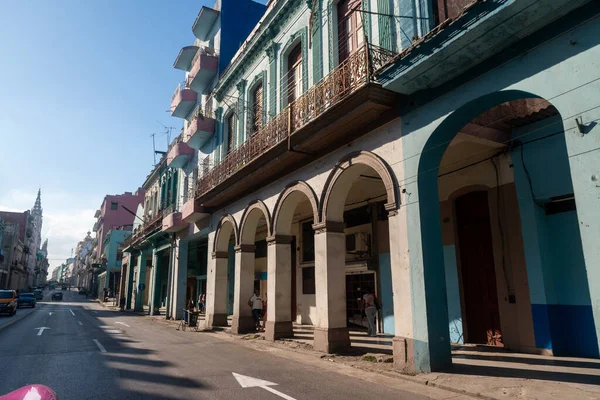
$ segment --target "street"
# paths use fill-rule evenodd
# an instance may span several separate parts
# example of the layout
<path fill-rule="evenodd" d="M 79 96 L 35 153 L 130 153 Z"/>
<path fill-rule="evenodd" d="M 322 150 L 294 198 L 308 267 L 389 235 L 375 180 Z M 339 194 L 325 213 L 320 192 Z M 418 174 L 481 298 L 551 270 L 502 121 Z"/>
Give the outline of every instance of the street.
<path fill-rule="evenodd" d="M 64 301 L 49 302 L 50 292 L 31 314 L 0 331 L 0 393 L 4 394 L 27 384 L 36 383 L 51 386 L 61 399 L 277 399 L 394 399 L 416 400 L 429 398 L 420 394 L 378 384 L 251 349 L 231 341 L 222 340 L 210 334 L 177 331 L 166 324 L 155 323 L 141 316 L 108 310 L 73 291 L 64 291 Z M 29 310 L 19 309 L 17 316 Z M 456 397 L 455 393 L 449 393 L 447 398 Z M 431 390 L 423 386 L 423 392 Z"/>

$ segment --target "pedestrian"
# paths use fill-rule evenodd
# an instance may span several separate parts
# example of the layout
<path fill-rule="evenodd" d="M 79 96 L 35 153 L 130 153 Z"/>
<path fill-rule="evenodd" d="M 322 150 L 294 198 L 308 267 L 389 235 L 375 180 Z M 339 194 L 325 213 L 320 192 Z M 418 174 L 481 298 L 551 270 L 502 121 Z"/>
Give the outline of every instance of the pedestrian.
<path fill-rule="evenodd" d="M 187 306 L 188 311 L 193 312 L 195 307 L 194 302 L 192 298 L 190 298 L 188 302 L 188 308 Z"/>
<path fill-rule="evenodd" d="M 368 322 L 368 336 L 373 337 L 377 336 L 377 330 L 375 321 L 377 313 L 377 300 L 371 289 L 367 288 L 365 291 L 362 299 L 361 310 L 365 312 Z"/>
<path fill-rule="evenodd" d="M 120 311 L 123 312 L 125 311 L 125 308 L 126 300 L 124 296 L 123 295 L 120 299 Z"/>
<path fill-rule="evenodd" d="M 200 307 L 199 311 L 203 313 L 205 313 L 206 301 L 206 297 L 205 293 L 203 293 L 200 295 L 199 302 L 199 307 Z"/>
<path fill-rule="evenodd" d="M 262 331 L 261 322 L 263 314 L 263 301 L 260 295 L 260 289 L 255 289 L 253 296 L 249 299 L 248 304 L 252 309 L 252 315 L 255 322 L 255 327 L 257 331 Z"/>
<path fill-rule="evenodd" d="M 103 290 L 104 296 L 103 301 L 106 302 L 108 301 L 108 288 L 104 288 Z"/>

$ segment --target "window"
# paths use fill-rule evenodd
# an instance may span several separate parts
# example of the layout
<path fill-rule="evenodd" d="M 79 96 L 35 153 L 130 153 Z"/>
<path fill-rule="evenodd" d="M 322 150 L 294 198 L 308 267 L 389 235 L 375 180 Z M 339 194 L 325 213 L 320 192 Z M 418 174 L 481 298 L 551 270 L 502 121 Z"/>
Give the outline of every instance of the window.
<path fill-rule="evenodd" d="M 346 235 L 346 250 L 347 252 L 351 252 L 356 250 L 356 238 L 355 234 L 348 234 L 350 235 Z"/>
<path fill-rule="evenodd" d="M 252 113 L 250 136 L 256 133 L 262 128 L 263 104 L 263 90 L 262 83 L 259 83 L 252 93 Z"/>
<path fill-rule="evenodd" d="M 301 92 L 302 74 L 302 58 L 301 45 L 300 42 L 297 46 L 292 49 L 288 56 L 288 69 L 287 73 L 288 87 L 288 104 L 290 104 L 296 99 L 300 96 Z"/>
<path fill-rule="evenodd" d="M 235 126 L 235 117 L 234 113 L 231 113 L 227 119 L 227 141 L 226 146 L 225 153 L 228 154 L 232 151 L 234 146 Z"/>
<path fill-rule="evenodd" d="M 360 48 L 364 40 L 364 34 L 361 14 L 355 10 L 361 9 L 361 0 L 342 0 L 337 4 L 338 26 L 338 49 L 339 63 L 341 63 L 349 57 L 353 53 Z"/>
<path fill-rule="evenodd" d="M 111 210 L 117 210 L 118 208 L 118 202 L 111 202 Z"/>
<path fill-rule="evenodd" d="M 310 262 L 315 260 L 314 245 L 314 230 L 312 227 L 312 220 L 302 223 L 302 262 Z"/>
<path fill-rule="evenodd" d="M 315 267 L 303 267 L 302 270 L 302 294 L 315 294 Z"/>

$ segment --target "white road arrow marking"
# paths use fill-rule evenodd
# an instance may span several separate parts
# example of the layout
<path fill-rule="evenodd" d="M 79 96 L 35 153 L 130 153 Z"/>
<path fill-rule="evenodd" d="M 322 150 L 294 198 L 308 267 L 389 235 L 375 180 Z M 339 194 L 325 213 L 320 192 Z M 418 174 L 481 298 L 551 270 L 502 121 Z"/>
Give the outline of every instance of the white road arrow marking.
<path fill-rule="evenodd" d="M 272 388 L 271 386 L 276 386 L 277 384 L 272 382 L 243 375 L 232 372 L 233 375 L 242 388 L 259 387 L 272 393 L 284 399 L 289 400 L 297 400 L 293 398 Z"/>
<path fill-rule="evenodd" d="M 131 327 L 125 323 L 121 322 L 115 322 L 115 324 L 119 324 L 123 325 L 127 327 Z"/>
<path fill-rule="evenodd" d="M 80 321 L 78 321 L 78 324 L 81 326 L 83 326 L 83 323 Z"/>
<path fill-rule="evenodd" d="M 37 328 L 33 328 L 39 330 L 37 334 L 37 336 L 41 336 L 43 334 L 44 330 L 50 329 L 52 328 L 46 327 L 39 327 Z"/>
<path fill-rule="evenodd" d="M 52 312 L 49 312 L 49 316 L 53 315 L 52 314 Z"/>

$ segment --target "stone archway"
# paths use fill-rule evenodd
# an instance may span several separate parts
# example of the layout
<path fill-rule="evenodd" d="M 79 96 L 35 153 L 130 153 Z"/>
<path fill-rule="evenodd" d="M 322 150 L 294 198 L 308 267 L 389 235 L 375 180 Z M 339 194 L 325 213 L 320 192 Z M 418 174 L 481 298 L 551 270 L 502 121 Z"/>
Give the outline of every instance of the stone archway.
<path fill-rule="evenodd" d="M 314 249 L 314 241 L 310 234 L 314 224 L 318 222 L 318 202 L 317 197 L 312 188 L 305 181 L 297 181 L 288 185 L 280 195 L 276 203 L 272 223 L 273 233 L 268 239 L 268 296 L 270 300 L 268 304 L 268 315 L 266 327 L 266 339 L 271 340 L 293 336 L 292 322 L 299 318 L 300 322 L 308 323 L 312 322 L 310 312 L 311 306 L 314 310 L 314 293 L 306 293 L 298 288 L 296 276 L 305 276 L 303 271 L 314 276 L 314 267 L 305 263 L 302 268 L 298 268 L 298 261 L 314 261 L 314 250 L 311 259 L 304 260 L 304 253 L 310 253 L 310 249 Z M 305 252 L 296 253 L 296 247 L 300 242 Z M 300 297 L 300 314 L 298 318 L 298 293 L 303 293 Z M 305 235 L 306 230 L 301 227 L 308 225 L 309 235 Z"/>
<path fill-rule="evenodd" d="M 256 327 L 252 314 L 253 310 L 246 304 L 257 288 L 262 298 L 266 291 L 266 286 L 268 281 L 267 264 L 263 258 L 267 258 L 266 245 L 266 239 L 271 235 L 271 220 L 270 213 L 266 205 L 260 200 L 256 200 L 248 205 L 244 211 L 241 218 L 239 242 L 235 249 L 235 274 L 236 278 L 234 292 L 234 312 L 232 324 L 232 332 L 238 334 L 254 331 Z M 265 238 L 257 241 L 259 229 Z M 264 228 L 260 222 L 264 220 Z"/>
<path fill-rule="evenodd" d="M 206 327 L 211 328 L 214 326 L 227 326 L 227 302 L 229 258 L 229 247 L 232 240 L 235 246 L 239 241 L 239 232 L 237 223 L 232 215 L 228 214 L 221 217 L 214 236 L 211 256 L 208 263 L 207 278 L 206 307 Z"/>

